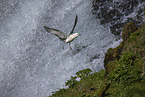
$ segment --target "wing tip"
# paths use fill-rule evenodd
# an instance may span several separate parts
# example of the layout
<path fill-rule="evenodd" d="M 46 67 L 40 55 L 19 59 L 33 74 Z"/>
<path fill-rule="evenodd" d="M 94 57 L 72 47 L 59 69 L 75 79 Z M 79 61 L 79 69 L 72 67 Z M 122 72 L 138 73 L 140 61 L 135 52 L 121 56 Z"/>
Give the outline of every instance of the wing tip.
<path fill-rule="evenodd" d="M 78 19 L 78 15 L 76 15 L 76 21 Z"/>
<path fill-rule="evenodd" d="M 48 31 L 48 29 L 52 29 L 51 28 L 44 26 L 43 26 L 46 31 Z"/>
<path fill-rule="evenodd" d="M 43 26 L 45 29 L 49 27 Z"/>

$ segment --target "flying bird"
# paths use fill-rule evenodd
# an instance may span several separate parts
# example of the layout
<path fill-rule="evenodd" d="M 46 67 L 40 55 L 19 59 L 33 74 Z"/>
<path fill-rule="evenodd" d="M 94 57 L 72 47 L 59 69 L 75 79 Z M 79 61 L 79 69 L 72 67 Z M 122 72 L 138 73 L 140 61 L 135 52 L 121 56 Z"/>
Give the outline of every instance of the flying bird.
<path fill-rule="evenodd" d="M 81 35 L 78 33 L 73 33 L 76 26 L 78 20 L 78 16 L 76 14 L 75 22 L 72 30 L 71 31 L 69 35 L 68 35 L 65 33 L 59 30 L 48 27 L 44 26 L 44 28 L 47 32 L 52 34 L 58 37 L 59 37 L 59 39 L 66 43 L 69 43 L 70 48 L 72 49 L 70 45 L 70 44 L 73 40 L 79 36 Z"/>

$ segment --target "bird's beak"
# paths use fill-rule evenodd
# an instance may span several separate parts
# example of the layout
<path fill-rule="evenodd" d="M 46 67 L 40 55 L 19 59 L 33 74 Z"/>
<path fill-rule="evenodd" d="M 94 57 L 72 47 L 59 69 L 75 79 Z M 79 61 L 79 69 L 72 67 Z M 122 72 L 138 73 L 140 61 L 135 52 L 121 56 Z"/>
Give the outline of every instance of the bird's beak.
<path fill-rule="evenodd" d="M 81 36 L 81 34 L 78 35 Z"/>

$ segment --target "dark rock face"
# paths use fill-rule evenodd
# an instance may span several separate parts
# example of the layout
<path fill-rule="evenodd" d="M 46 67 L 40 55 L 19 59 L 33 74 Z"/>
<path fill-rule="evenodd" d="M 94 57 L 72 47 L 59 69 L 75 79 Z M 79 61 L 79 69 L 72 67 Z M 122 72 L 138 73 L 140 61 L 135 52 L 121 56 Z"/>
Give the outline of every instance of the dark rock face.
<path fill-rule="evenodd" d="M 93 0 L 93 4 L 92 2 L 93 7 L 94 11 L 93 9 L 93 14 L 95 14 L 98 19 L 99 19 L 101 24 L 105 26 L 107 23 L 107 25 L 109 24 L 111 32 L 116 35 L 120 35 L 121 29 L 124 24 L 130 22 L 135 22 L 135 24 L 139 24 L 136 26 L 138 26 L 143 23 L 143 13 L 144 7 L 143 7 L 145 4 L 143 1 L 139 0 L 120 0 L 122 1 L 118 0 Z M 144 5 L 142 7 L 137 5 L 142 5 L 140 4 Z M 132 13 L 133 13 L 137 14 L 133 16 Z M 138 10 L 135 9 L 138 8 Z"/>
<path fill-rule="evenodd" d="M 124 1 L 120 3 L 117 7 L 126 15 L 131 14 L 129 13 L 133 12 L 133 8 L 138 4 L 138 0 L 122 0 Z M 118 3 L 119 3 L 119 2 L 118 1 Z"/>
<path fill-rule="evenodd" d="M 112 24 L 110 27 L 111 32 L 116 35 L 120 35 L 120 33 L 121 27 L 125 24 L 123 23 L 115 23 L 117 24 Z"/>
<path fill-rule="evenodd" d="M 123 14 L 122 14 L 116 9 L 114 9 L 107 11 L 108 8 L 107 7 L 105 8 L 101 8 L 100 14 L 98 14 L 100 19 L 101 19 L 101 24 L 105 24 L 111 22 L 113 22 L 113 20 L 117 20 L 121 18 L 121 16 L 123 16 Z"/>

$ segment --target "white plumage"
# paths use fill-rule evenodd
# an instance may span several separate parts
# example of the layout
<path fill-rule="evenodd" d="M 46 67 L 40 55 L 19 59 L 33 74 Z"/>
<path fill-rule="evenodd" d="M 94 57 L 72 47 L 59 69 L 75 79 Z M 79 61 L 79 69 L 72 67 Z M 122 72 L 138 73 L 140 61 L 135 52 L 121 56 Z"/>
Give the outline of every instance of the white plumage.
<path fill-rule="evenodd" d="M 68 43 L 72 41 L 80 35 L 79 33 L 75 33 L 70 35 L 66 38 L 65 43 Z"/>

